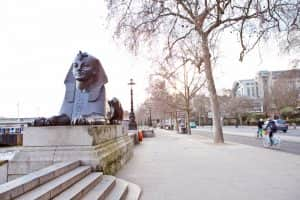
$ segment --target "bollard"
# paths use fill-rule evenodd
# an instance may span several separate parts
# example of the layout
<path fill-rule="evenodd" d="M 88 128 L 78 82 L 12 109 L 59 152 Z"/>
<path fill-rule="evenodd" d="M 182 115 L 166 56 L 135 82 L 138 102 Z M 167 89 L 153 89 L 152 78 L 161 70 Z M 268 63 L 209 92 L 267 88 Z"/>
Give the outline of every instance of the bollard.
<path fill-rule="evenodd" d="M 143 135 L 142 131 L 139 131 L 138 134 L 138 140 L 141 142 L 143 139 Z"/>

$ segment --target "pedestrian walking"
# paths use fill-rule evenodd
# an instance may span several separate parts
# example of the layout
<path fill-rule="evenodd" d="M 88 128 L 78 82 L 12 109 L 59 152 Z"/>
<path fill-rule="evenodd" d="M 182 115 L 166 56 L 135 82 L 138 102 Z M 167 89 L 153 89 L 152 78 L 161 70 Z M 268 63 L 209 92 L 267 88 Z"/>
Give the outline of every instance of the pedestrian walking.
<path fill-rule="evenodd" d="M 257 133 L 257 138 L 262 138 L 263 136 L 262 135 L 263 129 L 263 125 L 264 123 L 262 118 L 258 120 L 257 125 L 258 128 Z"/>
<path fill-rule="evenodd" d="M 239 121 L 236 119 L 235 127 L 238 128 L 239 124 Z"/>

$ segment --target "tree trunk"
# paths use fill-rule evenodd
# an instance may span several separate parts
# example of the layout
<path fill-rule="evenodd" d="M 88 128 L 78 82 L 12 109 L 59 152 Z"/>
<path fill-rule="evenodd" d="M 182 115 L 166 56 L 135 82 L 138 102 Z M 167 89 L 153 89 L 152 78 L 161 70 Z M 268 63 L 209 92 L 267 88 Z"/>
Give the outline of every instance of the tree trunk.
<path fill-rule="evenodd" d="M 205 70 L 205 73 L 208 85 L 208 88 L 210 95 L 211 108 L 213 113 L 213 123 L 214 131 L 213 129 L 214 135 L 214 143 L 224 143 L 223 131 L 222 130 L 221 120 L 219 104 L 214 81 L 212 72 L 212 68 L 211 64 L 209 47 L 208 44 L 208 40 L 207 36 L 202 36 L 202 45 L 201 43 L 203 54 L 203 58 Z"/>
<path fill-rule="evenodd" d="M 174 129 L 173 122 L 173 112 L 171 112 L 171 123 L 170 121 L 171 131 L 173 126 Z"/>
<path fill-rule="evenodd" d="M 187 125 L 186 123 L 187 130 L 187 134 L 190 134 L 191 136 L 190 120 L 190 113 L 188 110 L 187 115 Z"/>
<path fill-rule="evenodd" d="M 191 135 L 190 120 L 190 96 L 189 87 L 186 87 L 186 112 L 187 114 L 186 118 L 187 116 L 186 123 L 187 123 L 186 126 L 187 130 L 187 134 L 190 134 Z"/>
<path fill-rule="evenodd" d="M 179 132 L 179 125 L 178 120 L 177 111 L 175 111 L 175 119 L 176 127 L 176 131 Z"/>
<path fill-rule="evenodd" d="M 186 122 L 187 134 L 190 134 L 191 135 L 190 120 L 190 108 L 189 110 L 190 106 L 188 102 L 187 106 L 186 115 Z"/>
<path fill-rule="evenodd" d="M 239 113 L 238 115 L 239 119 L 239 125 L 242 126 L 243 124 L 242 117 Z"/>

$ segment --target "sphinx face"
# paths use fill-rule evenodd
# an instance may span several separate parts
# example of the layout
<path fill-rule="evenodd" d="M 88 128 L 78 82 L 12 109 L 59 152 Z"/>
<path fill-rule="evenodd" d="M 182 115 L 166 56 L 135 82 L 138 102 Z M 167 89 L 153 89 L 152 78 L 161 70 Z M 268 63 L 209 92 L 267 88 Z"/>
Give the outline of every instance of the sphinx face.
<path fill-rule="evenodd" d="M 97 73 L 97 66 L 93 59 L 88 57 L 86 57 L 82 59 L 75 59 L 75 60 L 72 65 L 72 72 L 74 77 L 77 81 L 84 82 L 88 81 L 94 78 Z"/>

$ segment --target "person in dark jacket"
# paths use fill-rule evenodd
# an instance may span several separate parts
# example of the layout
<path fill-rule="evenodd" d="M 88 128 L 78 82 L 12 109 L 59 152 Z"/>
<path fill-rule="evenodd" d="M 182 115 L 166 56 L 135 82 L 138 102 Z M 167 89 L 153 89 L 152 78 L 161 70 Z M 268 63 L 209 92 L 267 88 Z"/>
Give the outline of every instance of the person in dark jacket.
<path fill-rule="evenodd" d="M 264 124 L 263 119 L 259 119 L 257 123 L 258 130 L 257 131 L 257 138 L 258 138 L 262 137 L 263 125 Z"/>
<path fill-rule="evenodd" d="M 268 134 L 270 141 L 270 146 L 274 145 L 273 144 L 273 140 L 272 139 L 273 135 L 277 130 L 276 125 L 274 120 L 270 118 L 268 121 L 268 122 L 265 128 L 268 132 Z"/>

